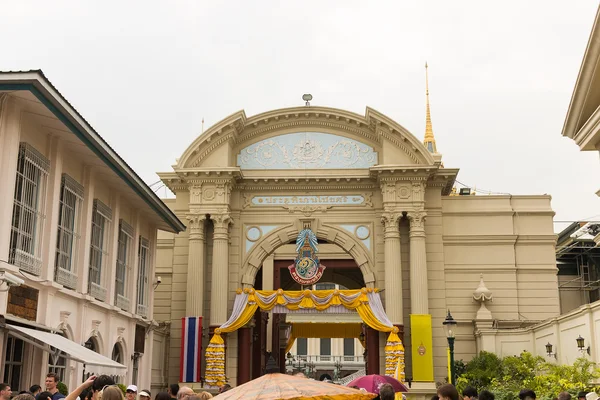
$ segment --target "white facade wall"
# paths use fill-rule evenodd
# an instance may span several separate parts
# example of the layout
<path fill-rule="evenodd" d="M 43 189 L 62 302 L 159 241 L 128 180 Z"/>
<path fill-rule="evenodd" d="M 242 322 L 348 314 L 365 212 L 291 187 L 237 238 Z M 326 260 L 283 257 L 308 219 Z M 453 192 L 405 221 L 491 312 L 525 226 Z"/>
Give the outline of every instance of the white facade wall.
<path fill-rule="evenodd" d="M 120 383 L 129 384 L 133 381 L 133 359 L 136 324 L 146 327 L 145 349 L 139 360 L 137 383 L 140 388 L 151 388 L 151 376 L 154 335 L 152 331 L 153 285 L 157 227 L 138 209 L 131 205 L 138 200 L 126 183 L 108 174 L 102 160 L 91 156 L 89 151 L 67 128 L 50 116 L 37 116 L 31 113 L 26 102 L 21 98 L 0 94 L 0 226 L 0 267 L 25 280 L 25 286 L 39 290 L 35 322 L 17 318 L 7 313 L 8 291 L 0 291 L 0 315 L 6 316 L 6 323 L 21 323 L 30 327 L 57 329 L 61 326 L 66 337 L 82 345 L 93 335 L 99 346 L 98 352 L 111 359 L 115 344 L 119 343 L 122 351 L 122 363 L 127 366 L 127 375 L 119 378 Z M 41 242 L 41 271 L 39 276 L 24 273 L 10 263 L 9 252 L 18 152 L 20 142 L 27 142 L 50 161 L 50 169 L 46 184 L 43 234 L 37 235 Z M 84 196 L 81 206 L 81 216 L 77 224 L 80 235 L 74 262 L 77 279 L 76 289 L 69 289 L 55 281 L 55 263 L 62 172 L 84 185 Z M 94 199 L 99 199 L 112 209 L 113 216 L 108 233 L 108 260 L 102 273 L 102 285 L 107 291 L 106 301 L 95 300 L 88 292 L 88 282 L 91 230 L 91 211 Z M 131 269 L 126 285 L 130 304 L 128 309 L 117 308 L 115 302 L 116 252 L 120 217 L 135 229 L 131 249 Z M 26 343 L 19 387 L 12 390 L 26 390 L 33 384 L 43 384 L 48 368 L 49 354 Z M 136 304 L 138 285 L 138 245 L 140 235 L 150 241 L 149 256 L 147 314 L 143 316 L 137 313 Z M 72 389 L 81 382 L 84 372 L 84 365 L 73 361 L 67 361 L 64 382 Z M 8 332 L 0 330 L 1 361 L 0 381 L 5 378 Z"/>

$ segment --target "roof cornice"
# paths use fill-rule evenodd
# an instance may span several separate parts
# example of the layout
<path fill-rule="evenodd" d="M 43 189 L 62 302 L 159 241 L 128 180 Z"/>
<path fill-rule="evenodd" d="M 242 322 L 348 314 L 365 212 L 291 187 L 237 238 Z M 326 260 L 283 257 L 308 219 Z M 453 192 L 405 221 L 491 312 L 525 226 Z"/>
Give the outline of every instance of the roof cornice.
<path fill-rule="evenodd" d="M 586 121 L 580 121 L 584 106 L 591 88 L 590 86 L 597 69 L 598 64 L 600 60 L 600 8 L 599 6 L 594 22 L 577 79 L 562 130 L 562 135 L 574 139 L 580 128 Z"/>
<path fill-rule="evenodd" d="M 17 91 L 22 90 L 29 91 L 46 107 L 114 172 L 138 195 L 142 198 L 147 205 L 175 232 L 181 232 L 187 228 L 135 172 L 93 128 L 84 118 L 62 95 L 45 76 L 41 70 L 19 72 L 0 72 L 0 90 Z"/>

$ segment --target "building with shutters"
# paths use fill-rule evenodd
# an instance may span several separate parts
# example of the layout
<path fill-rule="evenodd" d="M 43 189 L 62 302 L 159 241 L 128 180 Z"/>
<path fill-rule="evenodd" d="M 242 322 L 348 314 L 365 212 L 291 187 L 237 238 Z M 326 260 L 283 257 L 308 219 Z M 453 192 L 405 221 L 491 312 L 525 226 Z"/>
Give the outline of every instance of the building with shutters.
<path fill-rule="evenodd" d="M 87 374 L 112 374 L 121 383 L 136 383 L 141 387 L 166 383 L 152 378 L 151 359 L 157 334 L 163 328 L 153 321 L 154 275 L 156 260 L 157 229 L 176 233 L 186 228 L 140 178 L 58 91 L 40 71 L 0 72 L 0 181 L 2 185 L 0 200 L 0 380 L 9 383 L 13 391 L 27 390 L 33 384 L 43 384 L 47 372 L 55 372 L 70 389 L 76 387 Z M 7 284 L 18 279 L 22 282 L 19 286 Z"/>

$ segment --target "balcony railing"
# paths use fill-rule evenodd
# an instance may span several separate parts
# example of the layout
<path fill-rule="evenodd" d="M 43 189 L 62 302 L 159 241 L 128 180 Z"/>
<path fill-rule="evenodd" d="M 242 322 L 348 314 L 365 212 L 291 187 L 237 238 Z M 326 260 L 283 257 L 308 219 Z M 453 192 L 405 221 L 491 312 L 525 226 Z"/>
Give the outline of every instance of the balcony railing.
<path fill-rule="evenodd" d="M 334 364 L 337 362 L 349 365 L 364 364 L 365 361 L 363 355 L 294 355 L 294 362 L 297 364 L 299 360 L 301 364 L 310 362 L 317 364 Z"/>
<path fill-rule="evenodd" d="M 91 296 L 100 301 L 106 301 L 106 298 L 107 290 L 96 283 L 90 282 L 89 288 L 89 292 Z"/>
<path fill-rule="evenodd" d="M 116 297 L 116 306 L 123 310 L 128 311 L 129 311 L 130 306 L 130 302 L 128 298 L 119 294 L 117 294 Z"/>
<path fill-rule="evenodd" d="M 57 283 L 61 284 L 68 288 L 72 289 L 76 289 L 77 283 L 77 274 L 65 269 L 58 267 L 56 270 L 55 278 Z"/>

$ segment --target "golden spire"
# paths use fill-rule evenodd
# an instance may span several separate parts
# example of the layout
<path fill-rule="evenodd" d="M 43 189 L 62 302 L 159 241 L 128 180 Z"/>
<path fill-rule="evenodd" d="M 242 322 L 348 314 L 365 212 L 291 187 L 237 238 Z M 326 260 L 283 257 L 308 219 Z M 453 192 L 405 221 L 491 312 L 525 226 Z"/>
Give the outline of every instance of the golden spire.
<path fill-rule="evenodd" d="M 426 122 L 424 142 L 425 147 L 432 153 L 437 153 L 436 143 L 433 132 L 430 111 L 429 95 L 428 84 L 428 66 L 427 61 L 425 65 L 426 73 Z"/>

